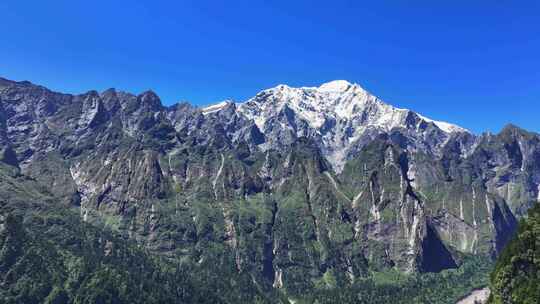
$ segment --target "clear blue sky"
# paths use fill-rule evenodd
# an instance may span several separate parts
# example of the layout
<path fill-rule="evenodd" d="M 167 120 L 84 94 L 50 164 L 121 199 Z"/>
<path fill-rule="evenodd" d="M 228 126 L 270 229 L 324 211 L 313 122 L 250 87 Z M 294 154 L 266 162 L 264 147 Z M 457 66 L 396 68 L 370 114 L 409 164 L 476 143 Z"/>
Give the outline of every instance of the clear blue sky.
<path fill-rule="evenodd" d="M 184 99 L 200 106 L 229 98 L 241 101 L 264 89 L 283 83 L 295 86 L 310 86 L 334 79 L 345 79 L 357 83 L 393 105 L 412 109 L 432 118 L 445 120 L 459 124 L 476 132 L 496 131 L 509 122 L 540 132 L 540 1 L 256 1 L 40 1 L 3 0 L 0 4 L 0 76 L 17 80 L 28 80 L 64 92 L 79 93 L 94 89 L 100 90 L 112 87 L 136 93 L 149 89 L 156 91 L 166 105 Z"/>

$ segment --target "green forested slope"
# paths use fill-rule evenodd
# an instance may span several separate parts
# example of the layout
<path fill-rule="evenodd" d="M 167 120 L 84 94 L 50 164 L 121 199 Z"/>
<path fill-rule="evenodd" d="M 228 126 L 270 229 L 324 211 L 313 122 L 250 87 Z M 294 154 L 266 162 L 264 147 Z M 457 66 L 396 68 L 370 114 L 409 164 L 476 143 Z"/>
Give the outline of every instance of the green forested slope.
<path fill-rule="evenodd" d="M 489 303 L 512 303 L 527 304 L 540 303 L 540 206 L 538 203 L 534 208 L 530 209 L 528 217 L 521 221 L 518 232 L 514 239 L 510 242 L 501 255 L 498 260 L 494 271 L 491 277 L 492 295 Z"/>
<path fill-rule="evenodd" d="M 81 221 L 79 215 L 66 208 L 62 208 L 32 180 L 20 175 L 15 168 L 0 163 L 0 247 L 0 303 L 233 303 L 264 302 L 257 289 L 248 277 L 239 275 L 235 268 L 226 265 L 234 265 L 233 255 L 218 255 L 197 265 L 189 265 L 150 254 L 129 240 L 123 239 L 106 230 L 94 227 Z"/>
<path fill-rule="evenodd" d="M 33 180 L 20 174 L 16 167 L 0 163 L 0 285 L 0 303 L 287 303 L 291 300 L 300 303 L 386 303 L 452 303 L 470 289 L 484 285 L 489 266 L 481 259 L 465 258 L 461 268 L 434 274 L 407 275 L 396 271 L 372 272 L 353 284 L 329 268 L 323 279 L 315 281 L 299 277 L 295 284 L 309 286 L 304 292 L 272 289 L 268 286 L 257 285 L 248 273 L 237 269 L 233 252 L 217 248 L 209 242 L 203 249 L 205 258 L 197 263 L 184 262 L 179 259 L 166 258 L 149 252 L 130 240 L 116 235 L 105 228 L 99 228 L 83 222 L 73 209 L 63 207 Z"/>

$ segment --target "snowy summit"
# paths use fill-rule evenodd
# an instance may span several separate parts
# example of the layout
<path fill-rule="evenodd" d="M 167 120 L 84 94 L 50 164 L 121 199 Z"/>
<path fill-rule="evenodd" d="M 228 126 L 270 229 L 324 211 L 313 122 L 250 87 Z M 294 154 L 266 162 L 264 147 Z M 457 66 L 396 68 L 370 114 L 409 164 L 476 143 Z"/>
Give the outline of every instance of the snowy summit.
<path fill-rule="evenodd" d="M 345 80 L 335 80 L 330 82 L 322 84 L 318 89 L 319 91 L 324 92 L 343 92 L 347 90 L 352 84 Z"/>
<path fill-rule="evenodd" d="M 405 119 L 412 111 L 394 107 L 382 101 L 369 93 L 357 84 L 351 83 L 345 80 L 335 80 L 323 84 L 318 87 L 309 87 L 293 88 L 285 85 L 281 85 L 264 91 L 239 106 L 240 111 L 249 118 L 254 120 L 260 129 L 264 130 L 264 122 L 285 106 L 289 107 L 298 115 L 302 116 L 308 124 L 317 129 L 322 127 L 328 119 L 338 119 L 355 120 L 365 126 L 374 126 L 388 130 L 405 125 Z M 468 131 L 458 126 L 449 123 L 432 120 L 417 114 L 424 122 L 432 122 L 443 131 L 448 133 Z M 262 100 L 260 96 L 266 96 Z"/>
<path fill-rule="evenodd" d="M 394 130 L 407 130 L 407 134 L 420 138 L 436 136 L 434 146 L 440 145 L 454 133 L 469 133 L 466 129 L 449 123 L 432 120 L 407 109 L 401 109 L 387 104 L 358 85 L 344 80 L 335 80 L 323 84 L 318 87 L 304 87 L 296 88 L 285 85 L 281 85 L 262 91 L 247 101 L 237 104 L 236 110 L 239 115 L 254 122 L 258 128 L 267 138 L 272 143 L 287 142 L 288 138 L 303 137 L 315 138 L 319 143 L 322 151 L 338 171 L 346 159 L 363 143 L 375 134 L 388 133 Z M 226 106 L 228 102 L 224 102 L 202 109 L 204 115 L 220 111 Z"/>

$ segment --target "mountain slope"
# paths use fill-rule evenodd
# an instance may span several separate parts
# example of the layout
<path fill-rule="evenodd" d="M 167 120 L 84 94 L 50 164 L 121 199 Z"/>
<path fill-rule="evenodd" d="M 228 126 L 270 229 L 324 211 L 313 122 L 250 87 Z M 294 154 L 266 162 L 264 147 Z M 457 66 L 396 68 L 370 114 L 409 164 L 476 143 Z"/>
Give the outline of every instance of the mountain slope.
<path fill-rule="evenodd" d="M 206 263 L 200 263 L 195 267 L 178 261 L 166 259 L 152 254 L 132 241 L 106 229 L 101 229 L 84 223 L 76 210 L 69 209 L 35 180 L 21 174 L 17 168 L 0 161 L 0 302 L 5 303 L 241 303 L 250 302 L 269 303 L 265 295 L 254 286 L 249 277 L 240 275 L 228 263 L 231 256 L 215 257 Z M 216 280 L 227 276 L 229 280 Z"/>
<path fill-rule="evenodd" d="M 48 192 L 57 207 L 75 212 L 82 223 L 113 232 L 156 255 L 192 266 L 216 263 L 250 281 L 253 288 L 265 294 L 275 290 L 294 298 L 325 286 L 356 286 L 376 273 L 395 271 L 411 274 L 436 272 L 459 267 L 472 255 L 490 259 L 498 254 L 514 232 L 517 219 L 538 200 L 540 187 L 540 136 L 510 125 L 497 135 L 486 134 L 476 136 L 459 127 L 429 120 L 409 110 L 396 109 L 372 96 L 356 85 L 340 81 L 328 83 L 317 88 L 291 88 L 283 86 L 264 91 L 242 104 L 226 102 L 202 110 L 185 103 L 164 108 L 156 94 L 150 91 L 137 95 L 113 90 L 73 95 L 57 93 L 30 83 L 3 80 L 0 84 L 0 133 L 2 160 Z"/>

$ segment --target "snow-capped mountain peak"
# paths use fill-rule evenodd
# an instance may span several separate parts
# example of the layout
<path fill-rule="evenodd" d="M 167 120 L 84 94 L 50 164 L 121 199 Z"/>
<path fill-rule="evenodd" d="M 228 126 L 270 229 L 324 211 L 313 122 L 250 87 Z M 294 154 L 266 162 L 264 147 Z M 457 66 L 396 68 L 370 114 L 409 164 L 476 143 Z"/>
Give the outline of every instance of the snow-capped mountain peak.
<path fill-rule="evenodd" d="M 309 87 L 293 88 L 285 85 L 281 85 L 261 92 L 254 97 L 239 105 L 239 111 L 249 118 L 254 120 L 260 129 L 264 131 L 264 123 L 270 118 L 281 112 L 285 107 L 291 110 L 313 128 L 318 129 L 322 127 L 328 117 L 349 118 L 354 110 L 354 103 L 359 108 L 364 108 L 365 100 L 368 97 L 364 90 L 355 90 L 350 83 L 343 81 L 334 81 L 322 85 L 319 87 Z"/>
<path fill-rule="evenodd" d="M 400 130 L 415 138 L 413 142 L 431 141 L 425 146 L 436 147 L 441 146 L 452 133 L 469 132 L 458 126 L 449 123 L 432 120 L 407 109 L 400 109 L 384 102 L 358 85 L 344 80 L 335 80 L 323 84 L 318 87 L 304 87 L 296 88 L 285 85 L 281 85 L 262 91 L 247 101 L 237 104 L 236 109 L 237 113 L 245 118 L 254 122 L 267 139 L 266 144 L 280 144 L 289 142 L 298 137 L 307 137 L 314 138 L 320 145 L 321 149 L 336 170 L 340 170 L 346 159 L 363 143 L 375 134 L 388 133 L 394 130 Z M 202 109 L 204 115 L 222 110 L 228 103 L 224 102 Z M 435 139 L 428 139 L 434 135 Z"/>
<path fill-rule="evenodd" d="M 365 90 L 357 84 L 351 83 L 345 80 L 335 80 L 323 84 L 318 87 L 305 87 L 295 88 L 284 85 L 279 85 L 273 88 L 262 91 L 254 97 L 239 105 L 239 111 L 250 119 L 253 119 L 262 131 L 267 119 L 280 112 L 285 106 L 293 111 L 315 129 L 321 128 L 328 119 L 344 120 L 353 120 L 365 126 L 375 126 L 388 131 L 397 127 L 404 127 L 407 117 L 412 111 L 391 106 Z M 415 113 L 423 121 L 434 124 L 445 133 L 469 132 L 465 129 L 452 124 L 427 118 L 419 114 Z"/>

